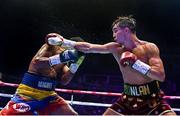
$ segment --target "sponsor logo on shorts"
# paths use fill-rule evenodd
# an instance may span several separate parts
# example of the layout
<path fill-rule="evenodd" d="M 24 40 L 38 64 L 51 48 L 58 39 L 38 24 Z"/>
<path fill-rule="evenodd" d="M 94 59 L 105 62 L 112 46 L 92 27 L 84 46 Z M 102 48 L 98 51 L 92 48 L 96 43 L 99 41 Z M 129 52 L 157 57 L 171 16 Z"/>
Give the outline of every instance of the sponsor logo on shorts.
<path fill-rule="evenodd" d="M 13 109 L 17 111 L 18 112 L 26 112 L 30 111 L 31 108 L 28 104 L 24 103 L 17 103 L 13 105 Z"/>

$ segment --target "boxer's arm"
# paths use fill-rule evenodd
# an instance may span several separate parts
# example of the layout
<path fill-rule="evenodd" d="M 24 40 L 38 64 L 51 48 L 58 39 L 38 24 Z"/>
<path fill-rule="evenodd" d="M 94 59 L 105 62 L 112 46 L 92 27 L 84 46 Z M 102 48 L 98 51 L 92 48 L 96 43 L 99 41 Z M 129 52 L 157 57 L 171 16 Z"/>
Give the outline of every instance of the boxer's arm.
<path fill-rule="evenodd" d="M 74 48 L 78 49 L 78 50 L 83 52 L 86 53 L 99 53 L 104 54 L 113 53 L 118 51 L 122 51 L 123 49 L 123 47 L 119 44 L 115 42 L 111 42 L 106 44 L 100 45 L 102 44 L 94 44 L 86 42 L 76 42 L 76 45 L 75 43 Z"/>
<path fill-rule="evenodd" d="M 61 84 L 66 85 L 71 81 L 74 75 L 77 71 L 80 66 L 84 60 L 85 58 L 84 54 L 83 56 L 80 56 L 76 62 L 71 63 L 69 67 L 66 65 L 64 66 L 63 71 L 63 75 L 59 78 L 61 78 Z"/>
<path fill-rule="evenodd" d="M 119 44 L 115 42 L 111 42 L 106 44 L 100 45 L 102 44 L 94 44 L 86 42 L 78 42 L 66 39 L 62 36 L 58 34 L 54 33 L 53 33 L 46 35 L 46 40 L 49 45 L 57 45 L 62 46 L 60 45 L 65 46 L 75 48 L 85 53 L 103 53 L 101 54 L 108 53 L 113 53 L 118 51 L 122 49 L 123 49 L 122 45 Z"/>
<path fill-rule="evenodd" d="M 35 67 L 37 68 L 41 68 L 50 67 L 49 60 L 49 58 L 47 57 L 36 57 L 32 62 Z"/>
<path fill-rule="evenodd" d="M 75 62 L 78 58 L 80 54 L 77 50 L 73 49 L 74 50 L 66 50 L 59 54 L 49 57 L 49 62 L 51 66 L 63 63 L 69 62 L 70 61 Z"/>
<path fill-rule="evenodd" d="M 75 62 L 78 58 L 79 56 L 78 51 L 74 50 L 65 50 L 65 51 L 59 54 L 51 56 L 52 57 L 46 57 L 46 55 L 44 54 L 43 56 L 39 55 L 35 56 L 35 59 L 34 57 L 33 62 L 34 66 L 38 67 L 37 68 L 53 66 L 59 64 L 65 63 L 70 61 L 74 61 Z M 49 53 L 47 52 L 46 52 L 47 55 Z"/>
<path fill-rule="evenodd" d="M 47 51 L 48 47 L 47 44 L 44 44 L 39 50 L 32 60 L 30 64 L 32 64 L 37 68 L 49 67 L 50 66 L 49 63 L 49 56 L 48 58 L 49 54 L 53 54 L 52 53 Z"/>
<path fill-rule="evenodd" d="M 155 80 L 157 80 L 163 82 L 165 79 L 165 73 L 163 63 L 161 59 L 159 54 L 159 50 L 157 46 L 154 44 L 150 44 L 148 48 L 149 48 L 149 64 L 151 67 L 152 68 L 148 71 L 147 76 Z"/>
<path fill-rule="evenodd" d="M 68 66 L 65 65 L 63 68 L 63 75 L 59 78 L 61 79 L 60 82 L 62 85 L 67 85 L 72 79 L 74 75 L 75 74 L 71 72 Z"/>

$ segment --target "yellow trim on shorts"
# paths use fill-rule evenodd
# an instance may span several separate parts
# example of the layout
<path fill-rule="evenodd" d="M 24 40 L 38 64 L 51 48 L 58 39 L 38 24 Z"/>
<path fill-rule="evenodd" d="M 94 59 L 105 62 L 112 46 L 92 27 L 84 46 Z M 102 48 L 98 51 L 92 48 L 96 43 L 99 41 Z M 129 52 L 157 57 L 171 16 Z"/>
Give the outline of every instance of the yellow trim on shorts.
<path fill-rule="evenodd" d="M 28 86 L 24 84 L 20 84 L 18 88 L 17 89 L 16 93 L 19 94 L 25 95 L 33 98 L 39 100 L 41 100 L 47 97 L 51 96 L 56 95 L 56 92 L 54 91 L 49 91 L 41 90 Z"/>

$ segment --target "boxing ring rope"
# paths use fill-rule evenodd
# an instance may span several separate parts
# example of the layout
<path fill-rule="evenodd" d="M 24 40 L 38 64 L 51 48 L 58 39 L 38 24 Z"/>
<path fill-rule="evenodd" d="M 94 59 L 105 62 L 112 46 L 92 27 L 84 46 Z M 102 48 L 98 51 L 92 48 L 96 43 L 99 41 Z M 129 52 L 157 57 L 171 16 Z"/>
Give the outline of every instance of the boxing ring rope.
<path fill-rule="evenodd" d="M 120 96 L 123 94 L 119 93 L 106 92 L 102 92 L 90 91 L 76 90 L 68 89 L 64 89 L 56 88 L 55 91 L 58 92 L 70 93 L 85 94 L 97 95 L 112 96 Z M 19 84 L 9 83 L 4 82 L 0 81 L 0 86 L 4 86 L 17 87 L 19 86 Z M 180 99 L 180 96 L 164 96 L 165 99 Z"/>
<path fill-rule="evenodd" d="M 74 93 L 79 94 L 87 94 L 96 95 L 111 96 L 119 96 L 123 95 L 120 93 L 104 92 L 88 91 L 79 90 L 65 89 L 56 88 L 55 91 L 58 92 L 70 93 L 72 94 L 71 96 L 71 100 L 66 100 L 69 104 L 74 105 L 81 105 L 90 106 L 94 106 L 98 107 L 96 106 L 105 107 L 110 107 L 111 105 L 112 104 L 98 103 L 88 102 L 74 101 L 73 99 L 73 95 Z M 0 86 L 18 87 L 19 85 L 20 84 L 8 83 L 0 81 Z M 13 96 L 13 94 L 10 94 L 0 93 L 0 97 L 5 97 L 12 98 Z M 165 99 L 180 99 L 180 96 L 164 96 Z M 180 108 L 172 108 L 172 110 L 180 112 Z M 1 107 L 0 107 L 1 110 L 3 108 Z"/>

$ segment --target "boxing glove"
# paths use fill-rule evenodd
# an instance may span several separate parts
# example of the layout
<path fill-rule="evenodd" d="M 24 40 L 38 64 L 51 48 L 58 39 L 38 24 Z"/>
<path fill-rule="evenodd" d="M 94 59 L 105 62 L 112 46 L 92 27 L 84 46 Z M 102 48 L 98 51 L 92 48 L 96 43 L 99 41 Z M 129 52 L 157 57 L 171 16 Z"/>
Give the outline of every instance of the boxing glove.
<path fill-rule="evenodd" d="M 133 68 L 135 70 L 139 72 L 144 75 L 146 75 L 148 71 L 149 71 L 151 67 L 147 64 L 139 60 L 138 60 L 137 56 L 132 53 L 128 51 L 123 53 L 122 54 L 120 60 L 120 64 L 124 67 L 129 66 Z"/>
<path fill-rule="evenodd" d="M 72 49 L 75 45 L 76 41 L 74 41 L 63 38 L 63 36 L 59 36 L 61 35 L 57 36 L 52 36 L 48 38 L 48 44 L 51 45 L 56 45 L 61 46 L 62 45 L 68 47 L 72 47 Z"/>
<path fill-rule="evenodd" d="M 63 42 L 63 36 L 60 35 L 56 33 L 51 33 L 47 35 L 45 39 L 46 43 L 50 45 L 57 45 L 61 46 Z"/>
<path fill-rule="evenodd" d="M 127 52 L 122 53 L 120 60 L 120 63 L 123 67 L 134 64 L 137 59 L 137 57 L 132 53 L 127 51 Z"/>
<path fill-rule="evenodd" d="M 69 68 L 70 70 L 73 74 L 76 73 L 76 72 L 78 69 L 80 65 L 81 65 L 85 58 L 85 56 L 80 56 L 76 62 L 75 63 L 71 63 Z"/>
<path fill-rule="evenodd" d="M 51 45 L 56 45 L 61 46 L 63 43 L 63 39 L 58 37 L 51 37 L 49 38 L 48 39 L 48 44 Z"/>
<path fill-rule="evenodd" d="M 78 51 L 74 49 L 70 49 L 72 50 L 66 50 L 59 54 L 49 57 L 49 62 L 50 66 L 52 66 L 57 64 L 64 63 L 71 61 L 72 62 L 76 62 L 78 60 L 79 54 L 78 56 Z"/>

